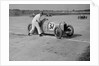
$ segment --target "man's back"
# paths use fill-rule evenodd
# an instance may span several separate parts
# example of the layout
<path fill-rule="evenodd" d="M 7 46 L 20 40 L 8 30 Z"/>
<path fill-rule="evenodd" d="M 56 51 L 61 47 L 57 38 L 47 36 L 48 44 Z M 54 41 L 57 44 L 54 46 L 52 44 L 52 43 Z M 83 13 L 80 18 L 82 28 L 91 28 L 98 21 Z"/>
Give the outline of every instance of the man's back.
<path fill-rule="evenodd" d="M 35 15 L 35 16 L 32 21 L 33 22 L 40 22 L 40 14 L 39 14 Z"/>

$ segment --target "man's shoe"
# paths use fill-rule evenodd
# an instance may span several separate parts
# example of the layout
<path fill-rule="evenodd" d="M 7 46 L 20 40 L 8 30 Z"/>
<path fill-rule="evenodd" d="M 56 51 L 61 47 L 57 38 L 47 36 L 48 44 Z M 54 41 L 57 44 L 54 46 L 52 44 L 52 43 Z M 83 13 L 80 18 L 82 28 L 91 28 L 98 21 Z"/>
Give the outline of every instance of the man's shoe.
<path fill-rule="evenodd" d="M 30 36 L 30 33 L 27 34 Z"/>
<path fill-rule="evenodd" d="M 39 34 L 40 37 L 44 35 L 40 34 Z"/>

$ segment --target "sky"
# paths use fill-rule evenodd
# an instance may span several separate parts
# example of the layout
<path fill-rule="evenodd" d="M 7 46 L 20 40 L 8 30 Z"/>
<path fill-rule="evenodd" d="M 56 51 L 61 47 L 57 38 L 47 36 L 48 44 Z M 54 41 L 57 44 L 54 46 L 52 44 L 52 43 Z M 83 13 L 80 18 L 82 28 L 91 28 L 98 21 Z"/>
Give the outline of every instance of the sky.
<path fill-rule="evenodd" d="M 9 7 L 9 9 L 15 9 L 28 10 L 71 10 L 76 9 L 77 10 L 90 9 L 90 4 L 10 4 Z"/>

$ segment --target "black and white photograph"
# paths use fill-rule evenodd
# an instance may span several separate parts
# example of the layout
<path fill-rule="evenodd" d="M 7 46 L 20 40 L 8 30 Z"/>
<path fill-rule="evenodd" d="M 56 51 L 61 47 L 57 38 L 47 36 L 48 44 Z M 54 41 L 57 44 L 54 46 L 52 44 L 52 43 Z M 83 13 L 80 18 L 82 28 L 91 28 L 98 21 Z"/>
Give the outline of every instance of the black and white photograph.
<path fill-rule="evenodd" d="M 90 61 L 90 4 L 9 4 L 9 61 Z"/>

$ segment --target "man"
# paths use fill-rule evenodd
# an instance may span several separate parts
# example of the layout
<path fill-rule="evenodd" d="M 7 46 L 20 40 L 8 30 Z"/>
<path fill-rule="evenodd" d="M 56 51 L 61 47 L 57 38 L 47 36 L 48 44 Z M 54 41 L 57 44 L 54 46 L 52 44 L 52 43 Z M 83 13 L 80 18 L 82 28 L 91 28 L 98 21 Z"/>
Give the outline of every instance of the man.
<path fill-rule="evenodd" d="M 43 15 L 43 12 L 38 13 L 40 14 L 35 15 L 32 21 L 32 28 L 29 33 L 28 35 L 30 36 L 30 35 L 36 26 L 39 36 L 42 36 L 42 31 L 39 25 L 41 16 Z"/>

